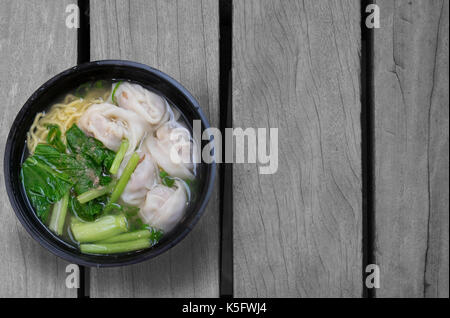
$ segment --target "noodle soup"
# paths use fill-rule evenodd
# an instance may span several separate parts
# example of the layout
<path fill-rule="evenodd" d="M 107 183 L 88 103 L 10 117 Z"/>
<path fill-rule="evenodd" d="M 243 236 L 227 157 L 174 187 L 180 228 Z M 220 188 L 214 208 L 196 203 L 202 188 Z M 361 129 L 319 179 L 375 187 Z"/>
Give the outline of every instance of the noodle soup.
<path fill-rule="evenodd" d="M 196 166 L 194 158 L 196 144 L 189 129 L 180 112 L 163 97 L 137 84 L 125 81 L 107 81 L 102 80 L 85 83 L 45 111 L 37 114 L 27 136 L 28 158 L 22 163 L 21 178 L 25 192 L 36 214 L 49 229 L 61 238 L 80 249 L 81 253 L 104 255 L 134 252 L 152 247 L 182 220 L 195 188 L 197 179 Z"/>

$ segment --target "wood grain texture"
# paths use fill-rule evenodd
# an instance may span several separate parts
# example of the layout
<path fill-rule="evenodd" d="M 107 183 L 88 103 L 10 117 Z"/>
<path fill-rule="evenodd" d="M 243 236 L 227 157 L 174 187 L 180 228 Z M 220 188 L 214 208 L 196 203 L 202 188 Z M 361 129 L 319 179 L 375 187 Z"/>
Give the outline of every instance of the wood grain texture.
<path fill-rule="evenodd" d="M 116 58 L 132 60 L 143 63 L 162 70 L 181 82 L 196 98 L 213 126 L 218 127 L 218 2 L 206 0 L 180 1 L 91 1 L 91 60 Z M 119 269 L 96 269 L 91 271 L 91 297 L 217 297 L 219 292 L 219 216 L 217 191 L 218 183 L 212 197 L 203 217 L 190 234 L 172 250 L 154 259 L 141 264 Z"/>
<path fill-rule="evenodd" d="M 236 297 L 362 297 L 362 229 L 360 95 L 360 1 L 331 1 L 235 0 L 234 4 L 233 51 L 233 127 L 275 127 L 279 129 L 279 169 L 275 175 L 259 175 L 256 164 L 234 164 L 234 280 Z"/>
<path fill-rule="evenodd" d="M 66 6 L 70 1 L 51 0 L 43 1 L 28 1 L 0 0 L 0 73 L 1 125 L 0 129 L 1 147 L 3 152 L 10 127 L 15 117 L 30 95 L 42 84 L 56 74 L 76 64 L 76 29 L 68 29 L 65 25 L 66 15 L 65 10 Z M 8 199 L 5 188 L 3 172 L 3 153 L 2 151 L 0 172 L 1 176 L 0 191 L 0 263 L 0 297 L 76 297 L 76 291 L 65 288 L 65 267 L 67 263 L 53 255 L 38 244 L 26 231 L 15 216 Z"/>
<path fill-rule="evenodd" d="M 448 93 L 449 79 L 449 1 L 376 1 L 381 10 L 381 28 L 374 31 L 375 36 L 374 65 L 375 127 L 375 172 L 376 262 L 381 267 L 381 288 L 375 293 L 379 297 L 449 297 L 449 149 L 449 97 Z"/>

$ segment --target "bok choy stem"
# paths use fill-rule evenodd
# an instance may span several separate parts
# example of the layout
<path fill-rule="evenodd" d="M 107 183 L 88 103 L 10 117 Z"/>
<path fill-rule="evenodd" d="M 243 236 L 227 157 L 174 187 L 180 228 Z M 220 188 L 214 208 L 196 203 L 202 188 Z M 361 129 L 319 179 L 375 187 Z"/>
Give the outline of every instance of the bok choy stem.
<path fill-rule="evenodd" d="M 73 218 L 71 225 L 71 230 L 76 240 L 81 243 L 85 243 L 94 242 L 107 239 L 109 238 L 125 232 L 128 230 L 126 217 L 123 215 L 108 215 L 103 217 L 99 218 L 93 222 L 81 222 Z"/>
<path fill-rule="evenodd" d="M 127 139 L 124 139 L 122 142 L 118 151 L 111 166 L 110 171 L 111 174 L 116 175 L 122 162 L 127 151 L 129 146 L 129 143 Z"/>
<path fill-rule="evenodd" d="M 108 212 L 109 211 L 113 208 L 113 204 L 116 203 L 119 198 L 123 192 L 132 174 L 136 168 L 140 160 L 140 159 L 139 155 L 135 152 L 131 157 L 128 162 L 125 168 L 116 185 L 114 190 L 111 195 L 110 200 L 104 210 L 104 212 Z"/>
<path fill-rule="evenodd" d="M 101 243 L 87 244 L 81 244 L 80 247 L 81 252 L 91 254 L 110 254 L 127 252 L 145 249 L 151 246 L 150 240 L 146 239 L 140 239 L 136 240 L 124 242 L 114 243 L 105 243 L 99 244 Z"/>
<path fill-rule="evenodd" d="M 66 216 L 68 207 L 69 197 L 69 192 L 67 192 L 62 198 L 61 200 L 54 204 L 54 205 L 49 226 L 50 229 L 58 235 L 62 234 Z"/>
<path fill-rule="evenodd" d="M 151 236 L 151 232 L 148 230 L 138 230 L 140 231 L 136 231 L 120 234 L 111 238 L 97 242 L 97 243 L 101 244 L 110 243 L 115 243 L 122 242 L 131 241 L 139 239 L 149 239 Z"/>
<path fill-rule="evenodd" d="M 82 195 L 77 196 L 77 200 L 82 204 L 86 203 L 97 198 L 109 193 L 110 193 L 113 189 L 116 183 L 112 182 L 111 183 L 105 186 L 90 190 L 81 194 Z"/>

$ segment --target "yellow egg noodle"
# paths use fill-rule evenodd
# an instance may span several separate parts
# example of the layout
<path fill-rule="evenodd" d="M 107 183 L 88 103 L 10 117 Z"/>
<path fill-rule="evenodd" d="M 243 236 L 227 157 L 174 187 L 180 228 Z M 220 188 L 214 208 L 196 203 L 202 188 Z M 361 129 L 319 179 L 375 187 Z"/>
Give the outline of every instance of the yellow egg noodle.
<path fill-rule="evenodd" d="M 63 101 L 52 106 L 49 111 L 39 112 L 36 116 L 27 135 L 27 146 L 31 155 L 33 153 L 37 145 L 41 143 L 45 143 L 48 133 L 47 124 L 55 124 L 59 126 L 62 134 L 62 138 L 65 138 L 65 133 L 72 125 L 76 123 L 83 114 L 92 104 L 104 102 L 108 97 L 109 93 L 108 91 L 103 97 L 93 96 L 89 94 L 86 98 L 81 98 L 71 94 L 66 95 Z"/>

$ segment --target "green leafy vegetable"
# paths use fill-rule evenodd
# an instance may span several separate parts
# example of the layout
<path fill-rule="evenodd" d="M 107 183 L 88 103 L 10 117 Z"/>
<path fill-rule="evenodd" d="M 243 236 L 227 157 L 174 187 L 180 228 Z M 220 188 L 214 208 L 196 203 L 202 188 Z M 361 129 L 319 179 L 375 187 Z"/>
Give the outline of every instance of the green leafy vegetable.
<path fill-rule="evenodd" d="M 99 141 L 94 138 L 87 136 L 75 123 L 66 133 L 66 137 L 68 144 L 70 150 L 74 153 L 90 159 L 98 165 L 102 165 L 105 169 L 109 170 L 115 156 L 114 152 L 108 149 Z"/>
<path fill-rule="evenodd" d="M 59 201 L 70 189 L 74 185 L 69 175 L 62 171 L 60 171 L 42 161 L 35 155 L 26 159 L 22 166 L 21 173 L 21 178 L 28 197 L 36 211 L 36 213 L 43 222 L 47 222 L 48 217 L 51 205 Z"/>
<path fill-rule="evenodd" d="M 72 214 L 86 221 L 94 221 L 97 217 L 101 215 L 104 206 L 106 201 L 106 197 L 95 199 L 83 204 L 82 205 L 74 195 L 70 197 L 69 204 L 69 208 Z"/>
<path fill-rule="evenodd" d="M 159 242 L 163 235 L 163 232 L 160 230 L 153 228 L 151 228 L 151 234 L 150 238 L 153 243 L 153 245 Z"/>
<path fill-rule="evenodd" d="M 23 163 L 21 173 L 24 186 L 27 195 L 37 214 L 43 221 L 47 221 L 51 206 L 59 201 L 73 186 L 68 203 L 68 208 L 75 215 L 87 221 L 93 220 L 101 214 L 106 203 L 106 194 L 112 191 L 114 185 L 110 185 L 112 179 L 111 175 L 107 172 L 115 156 L 113 152 L 104 147 L 102 143 L 85 135 L 75 124 L 68 130 L 66 136 L 70 152 L 67 152 L 61 137 L 61 131 L 57 125 L 48 125 L 49 133 L 47 139 L 48 144 L 39 144 L 36 148 L 34 154 Z M 83 194 L 93 189 L 109 189 L 103 193 L 97 193 L 93 197 L 91 193 L 86 194 L 89 200 L 81 203 L 76 200 L 76 196 Z"/>
<path fill-rule="evenodd" d="M 74 189 L 77 194 L 81 194 L 95 187 L 108 184 L 113 179 L 109 175 L 104 173 L 102 167 L 96 164 L 90 159 L 77 154 L 60 153 L 57 149 L 49 145 L 39 144 L 36 148 L 33 156 L 43 162 L 59 171 L 65 172 L 70 177 L 72 182 L 74 185 Z"/>

